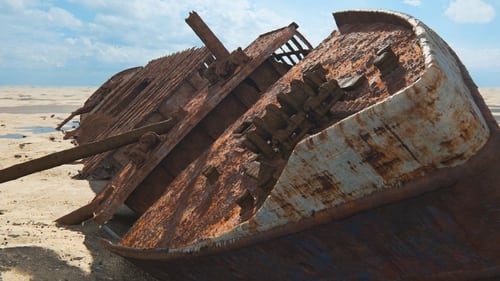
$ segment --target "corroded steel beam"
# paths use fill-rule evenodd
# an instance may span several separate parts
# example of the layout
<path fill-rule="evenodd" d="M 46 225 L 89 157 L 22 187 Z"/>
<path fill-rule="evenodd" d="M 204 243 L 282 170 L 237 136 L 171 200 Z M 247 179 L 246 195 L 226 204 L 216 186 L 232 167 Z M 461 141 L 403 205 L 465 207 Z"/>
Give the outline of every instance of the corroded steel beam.
<path fill-rule="evenodd" d="M 188 18 L 186 18 L 186 22 L 193 30 L 196 34 L 217 59 L 224 59 L 229 57 L 230 53 L 216 36 L 205 23 L 197 13 L 193 11 L 192 13 L 191 11 Z"/>

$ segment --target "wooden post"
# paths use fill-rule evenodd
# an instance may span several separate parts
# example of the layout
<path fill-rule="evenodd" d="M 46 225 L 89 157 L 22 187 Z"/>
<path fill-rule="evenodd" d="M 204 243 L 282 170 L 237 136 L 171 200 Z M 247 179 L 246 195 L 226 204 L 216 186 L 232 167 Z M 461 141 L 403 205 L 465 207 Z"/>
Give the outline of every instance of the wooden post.
<path fill-rule="evenodd" d="M 189 13 L 189 17 L 186 20 L 187 24 L 191 27 L 196 34 L 217 59 L 224 59 L 229 57 L 230 53 L 205 23 L 197 13 L 193 11 Z"/>
<path fill-rule="evenodd" d="M 169 131 L 175 123 L 172 118 L 167 120 L 142 127 L 120 135 L 110 137 L 100 141 L 88 143 L 72 148 L 58 152 L 22 163 L 0 170 L 0 183 L 12 180 L 40 171 L 48 169 L 80 159 L 121 147 L 138 141 L 141 136 L 147 132 L 151 131 L 159 134 L 163 134 Z"/>

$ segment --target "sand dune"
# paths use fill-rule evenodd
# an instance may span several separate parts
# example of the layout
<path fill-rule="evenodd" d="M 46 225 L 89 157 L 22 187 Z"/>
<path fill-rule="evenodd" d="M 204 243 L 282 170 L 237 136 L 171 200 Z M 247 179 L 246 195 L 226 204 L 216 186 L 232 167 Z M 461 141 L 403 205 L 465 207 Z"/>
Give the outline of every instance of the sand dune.
<path fill-rule="evenodd" d="M 6 183 L 0 184 L 0 280 L 6 281 L 35 280 L 153 280 L 123 259 L 103 250 L 99 245 L 99 237 L 107 235 L 92 222 L 88 222 L 83 225 L 65 228 L 56 226 L 53 220 L 87 203 L 95 194 L 96 186 L 103 183 L 71 179 L 81 168 L 81 164 L 72 164 L 58 167 Z M 40 157 L 50 153 L 72 147 L 70 141 L 62 139 L 62 134 L 52 129 L 66 117 L 70 111 L 77 109 L 95 89 L 91 87 L 63 87 L 55 88 L 33 87 L 0 87 L 0 169 L 31 159 Z M 496 119 L 500 124 L 500 88 L 485 88 L 480 90 Z"/>

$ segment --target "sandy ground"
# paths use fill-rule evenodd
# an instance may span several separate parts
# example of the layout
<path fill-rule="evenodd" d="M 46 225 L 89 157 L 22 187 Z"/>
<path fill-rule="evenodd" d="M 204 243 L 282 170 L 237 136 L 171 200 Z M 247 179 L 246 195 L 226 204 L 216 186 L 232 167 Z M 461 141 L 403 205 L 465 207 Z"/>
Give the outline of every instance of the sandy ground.
<path fill-rule="evenodd" d="M 109 238 L 106 233 L 92 222 L 72 227 L 59 227 L 52 221 L 85 204 L 92 199 L 98 187 L 102 183 L 71 179 L 81 168 L 81 164 L 69 164 L 38 173 L 13 181 L 0 184 L 0 281 L 43 280 L 154 280 L 125 260 L 102 249 L 99 244 L 100 237 Z M 31 159 L 40 157 L 53 152 L 72 147 L 70 142 L 62 139 L 62 133 L 51 130 L 72 111 L 79 107 L 96 88 L 41 88 L 19 87 L 0 87 L 0 169 Z M 486 88 L 480 90 L 496 118 L 500 123 L 500 88 Z"/>
<path fill-rule="evenodd" d="M 41 172 L 13 181 L 0 184 L 0 281 L 87 280 L 155 280 L 122 258 L 112 254 L 100 247 L 100 237 L 110 239 L 104 231 L 91 221 L 84 224 L 70 227 L 57 227 L 54 220 L 87 203 L 93 198 L 100 183 L 70 179 L 82 168 L 81 164 L 65 165 Z M 62 133 L 52 129 L 73 111 L 78 108 L 95 89 L 90 87 L 64 88 L 0 87 L 0 169 L 54 152 L 73 147 L 69 140 L 62 140 Z"/>
<path fill-rule="evenodd" d="M 480 92 L 484 99 L 486 103 L 489 107 L 495 118 L 500 125 L 500 88 L 482 88 L 481 87 Z"/>

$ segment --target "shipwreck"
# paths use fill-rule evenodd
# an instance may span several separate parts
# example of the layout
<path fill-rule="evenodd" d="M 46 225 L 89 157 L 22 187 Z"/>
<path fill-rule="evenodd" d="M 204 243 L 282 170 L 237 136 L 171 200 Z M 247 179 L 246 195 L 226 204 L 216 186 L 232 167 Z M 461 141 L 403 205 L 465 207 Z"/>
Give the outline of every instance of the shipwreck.
<path fill-rule="evenodd" d="M 345 11 L 332 14 L 338 27 L 314 49 L 294 24 L 261 35 L 247 47 L 229 52 L 195 12 L 185 20 L 206 45 L 154 60 L 145 66 L 125 70 L 111 77 L 68 120 L 80 114 L 81 126 L 65 134 L 80 146 L 43 162 L 55 165 L 73 158 L 85 158 L 81 177 L 110 179 L 103 190 L 87 205 L 58 219 L 60 224 L 77 224 L 89 218 L 104 226 L 123 203 L 139 216 L 134 224 L 114 240 L 102 242 L 104 247 L 125 258 L 161 280 L 494 280 L 500 276 L 500 129 L 466 69 L 452 49 L 430 28 L 412 16 L 389 11 Z M 31 163 L 6 169 L 0 175 L 1 180 L 9 180 L 46 167 Z"/>

